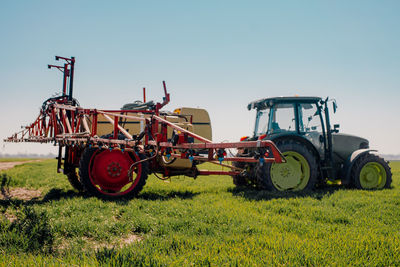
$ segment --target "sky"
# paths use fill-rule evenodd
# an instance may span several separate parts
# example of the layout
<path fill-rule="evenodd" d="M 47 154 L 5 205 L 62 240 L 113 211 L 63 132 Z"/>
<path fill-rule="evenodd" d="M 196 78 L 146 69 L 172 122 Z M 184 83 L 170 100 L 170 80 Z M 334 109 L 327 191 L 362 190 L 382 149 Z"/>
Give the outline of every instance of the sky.
<path fill-rule="evenodd" d="M 162 81 L 166 81 L 172 102 L 163 109 L 171 111 L 182 106 L 206 108 L 210 114 L 214 141 L 238 141 L 241 136 L 251 135 L 254 129 L 255 111 L 247 111 L 247 104 L 256 99 L 277 96 L 307 95 L 335 98 L 339 109 L 331 116 L 332 123 L 339 123 L 341 132 L 369 138 L 371 147 L 384 154 L 400 154 L 400 104 L 400 1 L 339 0 L 236 1 L 232 0 L 196 1 L 43 1 L 5 0 L 0 2 L 0 92 L 1 96 L 0 115 L 0 134 L 1 140 L 19 130 L 21 126 L 33 122 L 43 101 L 61 90 L 61 72 L 47 69 L 47 64 L 55 64 L 54 56 L 76 57 L 74 95 L 82 106 L 103 109 L 119 109 L 123 104 L 142 99 L 142 87 L 147 87 L 147 99 L 160 101 L 163 94 Z M 56 146 L 37 144 L 5 144 L 1 141 L 0 153 L 56 153 Z"/>

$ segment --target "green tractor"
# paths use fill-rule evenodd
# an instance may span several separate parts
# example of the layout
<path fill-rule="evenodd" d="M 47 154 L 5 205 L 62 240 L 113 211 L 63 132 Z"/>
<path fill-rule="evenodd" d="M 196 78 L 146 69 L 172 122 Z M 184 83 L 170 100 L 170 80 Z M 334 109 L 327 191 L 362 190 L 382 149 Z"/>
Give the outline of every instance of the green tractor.
<path fill-rule="evenodd" d="M 254 133 L 252 137 L 243 137 L 240 141 L 273 140 L 286 159 L 286 163 L 279 164 L 263 162 L 261 156 L 259 164 L 238 162 L 234 166 L 243 169 L 242 173 L 233 177 L 234 184 L 238 186 L 255 185 L 259 188 L 277 191 L 305 191 L 314 189 L 318 185 L 324 185 L 328 180 L 338 181 L 342 184 L 361 189 L 381 189 L 390 187 L 392 179 L 391 170 L 387 162 L 376 154 L 376 150 L 369 149 L 369 141 L 363 138 L 346 134 L 338 133 L 339 125 L 330 126 L 328 103 L 332 103 L 333 109 L 336 113 L 336 101 L 317 97 L 278 97 L 261 99 L 250 103 L 248 109 L 257 109 Z M 268 151 L 260 151 L 238 150 L 238 156 L 263 154 L 268 155 Z"/>

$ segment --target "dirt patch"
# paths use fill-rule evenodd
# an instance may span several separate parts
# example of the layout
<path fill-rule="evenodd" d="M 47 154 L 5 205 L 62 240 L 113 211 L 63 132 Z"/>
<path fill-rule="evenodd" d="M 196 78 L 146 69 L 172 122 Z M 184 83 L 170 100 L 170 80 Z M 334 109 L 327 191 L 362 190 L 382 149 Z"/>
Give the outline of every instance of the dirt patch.
<path fill-rule="evenodd" d="M 121 247 L 124 246 L 131 244 L 131 243 L 141 241 L 143 238 L 140 236 L 133 234 L 131 234 L 127 236 L 126 237 L 121 239 L 120 241 L 120 245 Z"/>
<path fill-rule="evenodd" d="M 14 220 L 18 220 L 17 219 L 16 215 L 7 213 L 5 213 L 3 214 L 5 218 L 11 222 L 16 221 Z"/>
<path fill-rule="evenodd" d="M 97 241 L 92 238 L 84 237 L 82 237 L 82 241 L 84 241 L 90 249 L 97 250 L 95 251 L 106 248 L 108 249 L 117 248 L 122 248 L 131 244 L 135 242 L 139 242 L 143 240 L 143 237 L 134 234 L 130 234 L 128 235 L 123 237 L 107 243 L 105 242 L 101 242 Z M 64 242 L 58 247 L 59 250 L 63 250 L 67 249 L 71 246 L 70 245 Z"/>
<path fill-rule="evenodd" d="M 0 162 L 0 171 L 10 169 L 17 165 L 19 165 L 24 163 L 26 162 Z"/>
<path fill-rule="evenodd" d="M 7 200 L 11 199 L 28 200 L 32 200 L 32 199 L 41 197 L 41 191 L 39 190 L 30 189 L 22 188 L 10 188 L 12 189 L 7 189 L 1 190 L 0 197 L 0 199 Z"/>
<path fill-rule="evenodd" d="M 23 161 L 9 162 L 0 162 L 0 171 L 1 171 L 13 168 L 14 167 L 17 165 L 20 165 L 26 163 L 35 162 L 42 161 L 40 160 L 31 160 L 27 161 Z"/>

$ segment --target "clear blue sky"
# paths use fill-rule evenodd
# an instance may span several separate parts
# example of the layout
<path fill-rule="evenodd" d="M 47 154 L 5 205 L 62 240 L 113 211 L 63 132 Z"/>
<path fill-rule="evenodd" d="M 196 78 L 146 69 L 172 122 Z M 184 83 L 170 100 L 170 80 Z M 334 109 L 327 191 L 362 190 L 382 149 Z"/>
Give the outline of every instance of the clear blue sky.
<path fill-rule="evenodd" d="M 45 64 L 54 63 L 54 55 L 77 57 L 75 95 L 82 106 L 117 109 L 125 103 L 140 99 L 143 85 L 148 88 L 148 98 L 158 100 L 162 95 L 161 81 L 166 80 L 172 99 L 168 110 L 181 106 L 205 107 L 209 112 L 212 120 L 214 140 L 238 140 L 241 136 L 250 134 L 253 129 L 254 113 L 246 110 L 248 102 L 262 97 L 299 94 L 335 97 L 340 107 L 332 120 L 341 124 L 341 132 L 363 136 L 370 140 L 371 147 L 376 148 L 382 153 L 399 154 L 400 150 L 400 87 L 400 1 L 297 1 L 62 1 L 5 1 L 0 3 L 0 88 L 2 103 L 0 107 L 1 139 L 20 129 L 20 125 L 32 122 L 37 115 L 42 102 L 54 93 L 60 91 L 61 75 L 54 70 L 48 70 Z M 1 144 L 0 153 L 32 152 L 48 153 L 48 146 L 39 145 Z"/>

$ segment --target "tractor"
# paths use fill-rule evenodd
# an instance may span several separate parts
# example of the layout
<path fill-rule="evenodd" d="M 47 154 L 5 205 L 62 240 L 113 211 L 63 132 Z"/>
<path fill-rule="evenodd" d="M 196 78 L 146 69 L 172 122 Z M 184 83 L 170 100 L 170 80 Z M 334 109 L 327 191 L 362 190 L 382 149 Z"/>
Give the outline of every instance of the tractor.
<path fill-rule="evenodd" d="M 265 163 L 261 160 L 257 163 L 250 163 L 234 162 L 234 166 L 244 169 L 239 175 L 233 175 L 233 181 L 236 186 L 255 186 L 262 189 L 277 191 L 308 191 L 329 181 L 360 189 L 382 189 L 391 187 L 392 177 L 391 170 L 387 162 L 376 153 L 377 151 L 369 148 L 369 141 L 361 137 L 339 133 L 339 124 L 330 125 L 330 114 L 328 106 L 332 106 L 335 114 L 337 108 L 336 101 L 317 97 L 306 97 L 294 96 L 292 97 L 280 97 L 266 98 L 251 102 L 248 106 L 248 110 L 256 109 L 255 126 L 253 136 L 242 137 L 241 141 L 269 140 L 274 142 L 285 157 L 286 163 L 279 164 L 271 163 Z M 251 149 L 240 149 L 237 156 L 242 157 L 260 153 Z M 264 156 L 268 156 L 267 150 Z"/>

